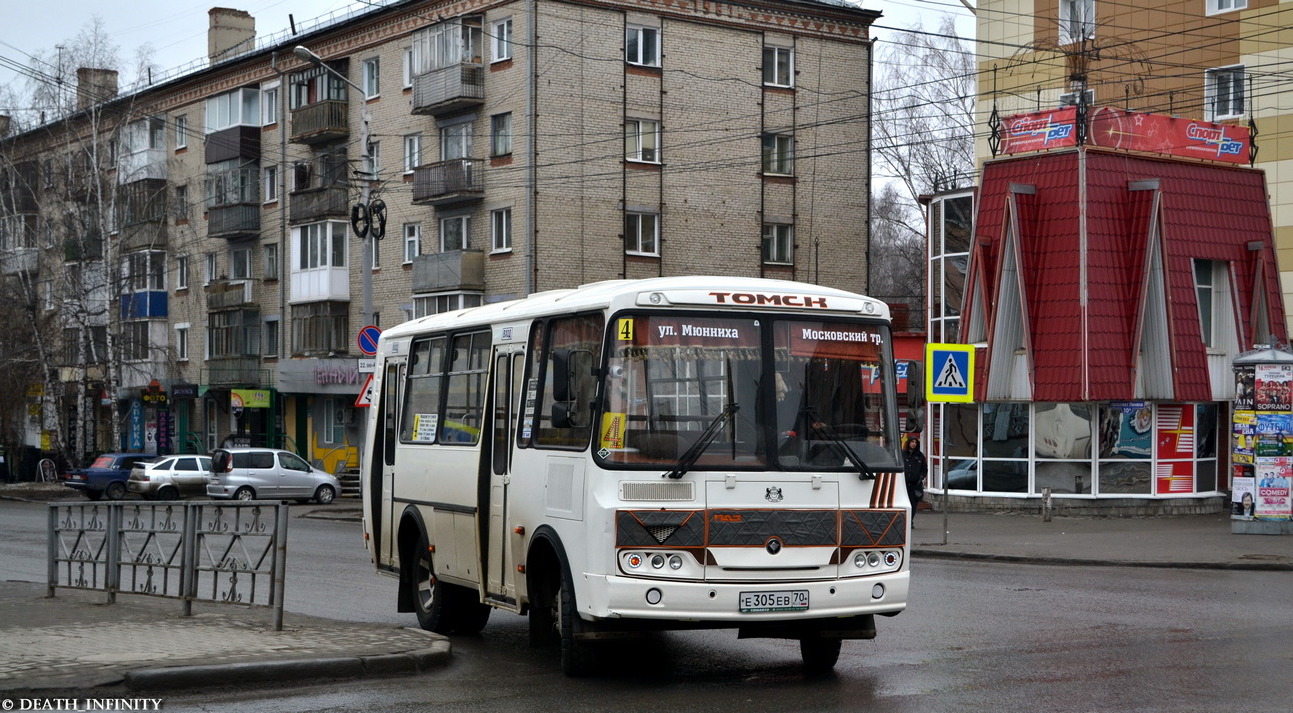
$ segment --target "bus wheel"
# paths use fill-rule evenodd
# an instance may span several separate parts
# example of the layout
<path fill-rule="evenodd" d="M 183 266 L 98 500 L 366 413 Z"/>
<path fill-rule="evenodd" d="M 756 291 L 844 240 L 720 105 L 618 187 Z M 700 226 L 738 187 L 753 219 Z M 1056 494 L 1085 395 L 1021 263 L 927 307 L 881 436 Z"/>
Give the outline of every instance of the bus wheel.
<path fill-rule="evenodd" d="M 534 598 L 528 614 L 529 622 L 529 638 L 530 646 L 534 648 L 546 647 L 558 641 L 557 622 L 559 618 L 557 612 L 558 602 L 556 588 L 550 580 L 541 580 L 534 594 Z"/>
<path fill-rule="evenodd" d="M 837 663 L 841 649 L 842 641 L 838 639 L 826 638 L 804 638 L 799 641 L 804 670 L 810 674 L 823 674 L 831 672 Z"/>
<path fill-rule="evenodd" d="M 557 628 L 560 635 L 561 667 L 564 674 L 573 677 L 587 676 L 594 671 L 595 659 L 590 642 L 576 639 L 576 633 L 583 629 L 579 619 L 572 582 L 569 575 L 564 575 L 556 595 Z"/>
<path fill-rule="evenodd" d="M 447 599 L 450 595 L 449 588 L 435 576 L 433 562 L 426 535 L 423 533 L 419 538 L 412 565 L 412 571 L 408 581 L 416 615 L 421 628 L 441 634 L 448 634 L 450 628 L 446 610 Z"/>
<path fill-rule="evenodd" d="M 451 593 L 456 601 L 453 610 L 455 622 L 452 629 L 459 634 L 476 634 L 483 630 L 488 621 L 492 607 L 478 601 L 477 592 L 465 587 L 451 586 Z"/>

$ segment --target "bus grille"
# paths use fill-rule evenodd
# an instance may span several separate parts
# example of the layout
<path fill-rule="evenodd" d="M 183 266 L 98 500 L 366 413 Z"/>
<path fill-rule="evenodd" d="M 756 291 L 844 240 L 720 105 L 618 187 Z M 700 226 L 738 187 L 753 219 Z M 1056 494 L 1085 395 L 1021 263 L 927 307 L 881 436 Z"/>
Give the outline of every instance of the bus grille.
<path fill-rule="evenodd" d="M 622 482 L 620 489 L 620 500 L 625 501 L 667 501 L 682 502 L 694 500 L 694 483 L 687 481 L 677 481 L 673 482 Z"/>

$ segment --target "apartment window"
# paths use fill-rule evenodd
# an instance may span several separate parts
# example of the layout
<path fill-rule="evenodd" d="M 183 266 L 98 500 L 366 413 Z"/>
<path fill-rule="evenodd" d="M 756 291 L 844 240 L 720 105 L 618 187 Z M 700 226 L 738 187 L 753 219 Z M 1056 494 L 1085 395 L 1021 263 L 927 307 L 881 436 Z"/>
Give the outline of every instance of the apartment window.
<path fill-rule="evenodd" d="M 259 356 L 261 352 L 260 344 L 261 324 L 258 310 L 229 310 L 210 313 L 208 317 L 207 338 L 207 358 L 217 358 L 251 356 Z"/>
<path fill-rule="evenodd" d="M 793 226 L 785 224 L 764 224 L 762 238 L 762 258 L 765 263 L 778 264 L 793 264 Z"/>
<path fill-rule="evenodd" d="M 491 116 L 491 156 L 504 156 L 512 153 L 512 113 L 506 113 Z"/>
<path fill-rule="evenodd" d="M 414 171 L 417 167 L 421 165 L 421 148 L 422 138 L 420 134 L 412 134 L 404 137 L 404 170 L 406 173 Z"/>
<path fill-rule="evenodd" d="M 175 204 L 173 208 L 174 218 L 177 223 L 188 221 L 189 202 L 188 189 L 187 183 L 175 186 Z"/>
<path fill-rule="evenodd" d="M 176 270 L 175 287 L 176 291 L 188 289 L 189 285 L 189 258 L 186 254 L 175 257 Z"/>
<path fill-rule="evenodd" d="M 421 245 L 420 224 L 413 223 L 404 225 L 404 263 L 411 263 L 417 256 L 421 254 Z"/>
<path fill-rule="evenodd" d="M 470 157 L 471 149 L 471 125 L 468 121 L 454 125 L 442 127 L 440 131 L 441 145 L 441 160 L 450 160 Z"/>
<path fill-rule="evenodd" d="M 511 229 L 512 225 L 511 208 L 498 209 L 491 212 L 491 244 L 493 252 L 506 252 L 512 249 Z"/>
<path fill-rule="evenodd" d="M 251 248 L 240 248 L 231 250 L 230 255 L 230 275 L 231 279 L 240 280 L 251 279 L 252 275 L 251 258 Z"/>
<path fill-rule="evenodd" d="M 236 126 L 259 126 L 261 121 L 260 106 L 260 93 L 258 89 L 244 88 L 212 97 L 206 100 L 206 115 L 205 132 L 211 133 Z"/>
<path fill-rule="evenodd" d="M 768 86 L 785 87 L 793 87 L 793 50 L 789 48 L 768 46 L 763 48 L 763 83 Z"/>
<path fill-rule="evenodd" d="M 659 122 L 652 120 L 627 120 L 626 124 L 625 147 L 625 158 L 630 161 L 651 162 L 659 162 L 659 153 L 660 131 Z"/>
<path fill-rule="evenodd" d="M 440 220 L 441 252 L 447 252 L 467 249 L 468 243 L 469 216 L 455 216 Z"/>
<path fill-rule="evenodd" d="M 180 361 L 187 361 L 189 358 L 189 336 L 190 324 L 185 323 L 175 325 L 176 349 L 176 359 Z"/>
<path fill-rule="evenodd" d="M 261 92 L 262 126 L 269 126 L 277 123 L 278 119 L 278 109 L 279 103 L 278 96 L 280 89 L 280 84 L 277 82 L 264 86 Z"/>
<path fill-rule="evenodd" d="M 149 357 L 149 331 L 150 323 L 146 321 L 131 321 L 122 324 L 122 353 L 124 361 L 146 361 Z"/>
<path fill-rule="evenodd" d="M 659 220 L 658 214 L 652 213 L 628 213 L 625 220 L 626 251 L 631 254 L 658 256 Z"/>
<path fill-rule="evenodd" d="M 265 203 L 270 203 L 275 202 L 278 198 L 278 167 L 274 165 L 264 167 L 263 172 L 263 199 Z"/>
<path fill-rule="evenodd" d="M 1085 40 L 1092 40 L 1095 35 L 1095 0 L 1060 0 L 1059 12 L 1060 16 L 1059 36 L 1061 45 L 1069 44 Z"/>
<path fill-rule="evenodd" d="M 660 32 L 658 28 L 654 28 L 635 26 L 627 26 L 626 31 L 626 63 L 633 65 L 656 67 L 660 66 Z"/>
<path fill-rule="evenodd" d="M 1227 263 L 1221 261 L 1193 260 L 1196 294 L 1200 323 L 1202 340 L 1208 348 L 1224 348 L 1223 334 L 1227 325 L 1226 313 L 1228 302 L 1229 284 Z"/>
<path fill-rule="evenodd" d="M 446 294 L 426 295 L 413 295 L 413 317 L 418 318 L 460 309 L 480 306 L 482 302 L 482 295 L 473 293 L 450 293 Z"/>
<path fill-rule="evenodd" d="M 178 116 L 174 118 L 175 136 L 175 149 L 187 148 L 187 137 L 188 131 L 187 120 L 187 116 Z"/>
<path fill-rule="evenodd" d="M 1207 15 L 1229 12 L 1248 8 L 1247 0 L 1207 0 Z"/>
<path fill-rule="evenodd" d="M 793 175 L 793 136 L 778 134 L 765 134 L 762 138 L 762 171 L 768 174 Z"/>
<path fill-rule="evenodd" d="M 266 280 L 274 280 L 279 279 L 279 256 L 277 243 L 263 245 L 263 278 Z"/>
<path fill-rule="evenodd" d="M 404 48 L 401 54 L 402 58 L 402 84 L 403 88 L 408 89 L 412 87 L 413 83 L 413 51 L 411 47 L 409 48 Z"/>
<path fill-rule="evenodd" d="M 239 204 L 254 204 L 255 200 L 263 194 L 258 184 L 261 170 L 252 163 L 236 159 L 224 161 L 207 165 L 206 194 L 206 205 L 208 209 Z"/>
<path fill-rule="evenodd" d="M 463 63 L 476 63 L 481 61 L 482 49 L 482 17 L 478 16 L 464 16 L 443 21 L 413 34 L 411 63 L 413 75 L 421 75 L 441 68 Z"/>
<path fill-rule="evenodd" d="M 369 146 L 368 166 L 369 178 L 372 180 L 377 180 L 381 171 L 381 161 L 380 142 L 376 141 L 370 141 Z"/>
<path fill-rule="evenodd" d="M 510 59 L 512 55 L 512 20 L 511 17 L 496 21 L 492 24 L 491 51 L 491 60 L 495 62 Z"/>
<path fill-rule="evenodd" d="M 346 239 L 348 226 L 344 223 L 332 221 L 304 225 L 297 229 L 298 239 L 299 271 L 333 267 L 346 268 Z"/>
<path fill-rule="evenodd" d="M 279 320 L 276 316 L 275 318 L 268 318 L 264 321 L 263 356 L 271 358 L 278 356 L 279 330 Z"/>
<path fill-rule="evenodd" d="M 216 280 L 219 276 L 218 269 L 217 255 L 214 253 L 208 253 L 205 257 L 205 270 L 204 274 L 205 284 L 208 284 Z"/>
<path fill-rule="evenodd" d="M 164 277 L 165 251 L 139 251 L 124 256 L 122 260 L 122 278 L 123 292 L 160 291 L 165 289 Z"/>
<path fill-rule="evenodd" d="M 1243 66 L 1209 69 L 1206 78 L 1206 113 L 1208 119 L 1213 120 L 1240 117 L 1245 113 L 1245 70 Z"/>
<path fill-rule="evenodd" d="M 374 98 L 380 95 L 380 62 L 379 58 L 370 58 L 362 62 L 361 73 L 361 85 L 364 91 L 366 98 Z"/>

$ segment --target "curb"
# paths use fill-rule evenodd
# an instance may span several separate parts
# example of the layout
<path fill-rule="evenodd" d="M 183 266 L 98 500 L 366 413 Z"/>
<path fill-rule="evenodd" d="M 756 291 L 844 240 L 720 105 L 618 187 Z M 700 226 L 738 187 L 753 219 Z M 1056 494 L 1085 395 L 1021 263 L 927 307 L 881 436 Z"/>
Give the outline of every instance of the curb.
<path fill-rule="evenodd" d="M 240 684 L 250 684 L 317 679 L 350 679 L 419 674 L 447 665 L 451 654 L 449 641 L 433 641 L 430 647 L 403 653 L 309 659 L 295 659 L 224 664 L 145 668 L 127 672 L 123 678 L 125 686 L 132 691 L 191 688 L 236 682 Z"/>
<path fill-rule="evenodd" d="M 942 559 L 982 561 L 1061 566 L 1157 568 L 1164 569 L 1191 569 L 1293 572 L 1293 562 L 1198 562 L 1194 563 L 1138 560 L 1129 560 L 1125 561 L 1033 556 L 990 554 L 920 549 L 912 548 L 912 558 L 917 556 L 933 559 Z"/>

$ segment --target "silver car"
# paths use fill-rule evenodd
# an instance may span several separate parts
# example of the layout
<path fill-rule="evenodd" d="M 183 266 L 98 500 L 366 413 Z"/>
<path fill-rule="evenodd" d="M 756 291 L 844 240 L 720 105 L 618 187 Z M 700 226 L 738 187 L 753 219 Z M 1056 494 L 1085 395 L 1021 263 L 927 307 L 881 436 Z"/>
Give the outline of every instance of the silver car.
<path fill-rule="evenodd" d="M 210 498 L 249 500 L 296 500 L 302 502 L 312 499 L 321 504 L 331 504 L 340 491 L 340 482 L 333 475 L 312 466 L 301 457 L 287 450 L 250 447 L 217 449 L 213 454 L 206 491 Z"/>
<path fill-rule="evenodd" d="M 174 500 L 179 498 L 205 495 L 212 460 L 209 456 L 188 455 L 162 456 L 152 462 L 136 464 L 132 470 L 126 483 L 127 491 L 141 495 L 147 499 Z"/>

